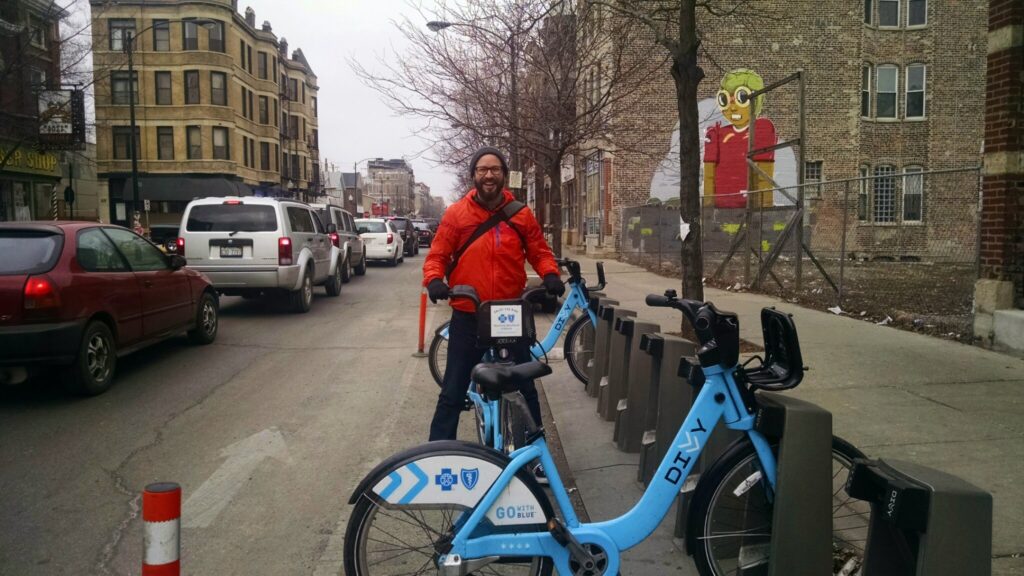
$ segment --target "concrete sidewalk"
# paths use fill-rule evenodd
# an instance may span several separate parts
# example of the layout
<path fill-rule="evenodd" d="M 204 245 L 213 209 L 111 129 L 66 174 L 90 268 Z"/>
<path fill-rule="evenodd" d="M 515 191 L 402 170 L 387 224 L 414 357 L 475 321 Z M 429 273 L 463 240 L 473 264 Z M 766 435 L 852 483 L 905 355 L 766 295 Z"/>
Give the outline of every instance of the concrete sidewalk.
<path fill-rule="evenodd" d="M 850 441 L 871 457 L 902 459 L 938 469 L 960 477 L 994 494 L 993 575 L 1024 576 L 1024 360 L 982 349 L 805 308 L 761 295 L 706 289 L 706 298 L 722 309 L 739 313 L 742 338 L 760 344 L 760 308 L 771 305 L 793 314 L 799 333 L 804 362 L 811 367 L 800 386 L 787 394 L 816 403 L 833 413 L 833 433 Z M 562 362 L 542 384 L 568 462 L 591 520 L 605 520 L 627 511 L 639 498 L 643 487 L 634 481 L 638 456 L 619 452 L 612 441 L 613 423 L 600 421 L 593 401 Z M 608 285 L 604 292 L 644 320 L 659 323 L 664 332 L 679 332 L 680 313 L 645 306 L 645 295 L 679 287 L 679 282 L 621 262 L 605 260 Z M 622 575 L 697 574 L 691 559 L 683 553 L 681 543 L 673 541 L 671 514 L 651 539 L 627 553 Z M 586 277 L 596 280 L 595 261 L 579 256 Z M 539 320 L 537 329 L 543 334 L 548 324 Z"/>

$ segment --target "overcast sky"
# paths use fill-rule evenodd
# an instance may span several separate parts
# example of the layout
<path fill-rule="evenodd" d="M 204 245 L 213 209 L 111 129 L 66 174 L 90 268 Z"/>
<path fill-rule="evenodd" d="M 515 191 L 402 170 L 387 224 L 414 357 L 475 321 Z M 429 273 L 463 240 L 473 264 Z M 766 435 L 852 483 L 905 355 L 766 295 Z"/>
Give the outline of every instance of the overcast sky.
<path fill-rule="evenodd" d="M 414 118 L 398 117 L 383 103 L 375 92 L 361 83 L 349 66 L 347 58 L 356 59 L 368 69 L 379 69 L 378 61 L 381 55 L 394 62 L 394 52 L 405 53 L 406 47 L 391 20 L 400 20 L 405 14 L 419 18 L 418 13 L 403 0 L 238 0 L 238 11 L 243 14 L 248 5 L 255 11 L 257 27 L 269 20 L 275 34 L 288 40 L 290 52 L 300 47 L 318 78 L 319 89 L 320 160 L 326 159 L 342 171 L 352 171 L 354 162 L 367 158 L 406 158 L 414 169 L 416 180 L 430 186 L 432 195 L 446 198 L 456 180 L 445 168 L 432 164 L 430 152 L 421 155 L 426 144 L 414 135 L 426 124 Z M 89 0 L 75 0 L 87 13 Z M 423 5 L 434 6 L 433 0 L 425 0 Z M 359 170 L 365 173 L 365 163 L 360 163 Z"/>

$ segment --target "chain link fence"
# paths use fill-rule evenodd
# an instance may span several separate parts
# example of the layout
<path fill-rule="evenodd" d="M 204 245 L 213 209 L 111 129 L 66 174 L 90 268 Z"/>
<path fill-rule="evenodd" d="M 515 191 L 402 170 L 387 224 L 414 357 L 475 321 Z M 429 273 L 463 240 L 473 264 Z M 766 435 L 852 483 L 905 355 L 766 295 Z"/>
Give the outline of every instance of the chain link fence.
<path fill-rule="evenodd" d="M 872 174 L 856 178 L 803 184 L 806 210 L 799 211 L 786 197 L 796 197 L 799 189 L 773 190 L 774 206 L 749 210 L 702 207 L 703 272 L 706 285 L 732 290 L 750 290 L 769 294 L 809 306 L 967 341 L 971 338 L 973 290 L 978 271 L 980 173 L 978 168 L 924 172 L 909 167 L 900 172 L 891 167 L 877 166 Z M 623 260 L 672 277 L 680 277 L 680 220 L 676 206 L 662 204 L 624 208 L 618 250 Z"/>

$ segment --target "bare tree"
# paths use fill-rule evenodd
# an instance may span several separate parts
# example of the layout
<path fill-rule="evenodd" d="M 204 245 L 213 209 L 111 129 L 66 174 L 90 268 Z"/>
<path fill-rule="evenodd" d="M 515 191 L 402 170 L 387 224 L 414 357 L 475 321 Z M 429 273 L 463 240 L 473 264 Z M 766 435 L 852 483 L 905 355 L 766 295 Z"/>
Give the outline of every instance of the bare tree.
<path fill-rule="evenodd" d="M 603 20 L 590 17 L 591 4 L 556 0 L 504 0 L 492 3 L 468 2 L 443 6 L 438 15 L 419 12 L 420 22 L 407 18 L 396 25 L 411 47 L 392 61 L 382 61 L 380 71 L 371 71 L 358 61 L 350 63 L 366 84 L 378 91 L 396 112 L 427 119 L 429 128 L 424 136 L 440 162 L 463 173 L 471 153 L 485 143 L 509 150 L 513 170 L 522 170 L 525 161 L 534 164 L 550 181 L 550 216 L 546 221 L 553 236 L 555 253 L 561 252 L 561 163 L 566 154 L 589 142 L 606 138 L 613 109 L 636 91 L 644 89 L 645 81 L 664 63 L 655 59 L 629 59 L 623 55 L 641 28 L 627 19 Z M 425 28 L 428 21 L 433 21 L 436 33 Z M 628 147 L 630 142 L 620 141 L 617 146 Z M 619 38 L 622 42 L 608 42 L 606 38 Z"/>

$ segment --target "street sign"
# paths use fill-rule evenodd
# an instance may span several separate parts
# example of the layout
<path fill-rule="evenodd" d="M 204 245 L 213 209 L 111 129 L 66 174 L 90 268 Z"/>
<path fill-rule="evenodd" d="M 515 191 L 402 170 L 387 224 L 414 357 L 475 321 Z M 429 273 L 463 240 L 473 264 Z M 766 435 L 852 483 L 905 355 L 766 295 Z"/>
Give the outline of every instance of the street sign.
<path fill-rule="evenodd" d="M 148 212 L 151 208 L 150 200 L 148 199 L 144 199 L 144 211 Z"/>
<path fill-rule="evenodd" d="M 522 172 L 518 171 L 511 171 L 509 174 L 509 188 L 513 189 L 517 189 L 522 188 Z"/>

